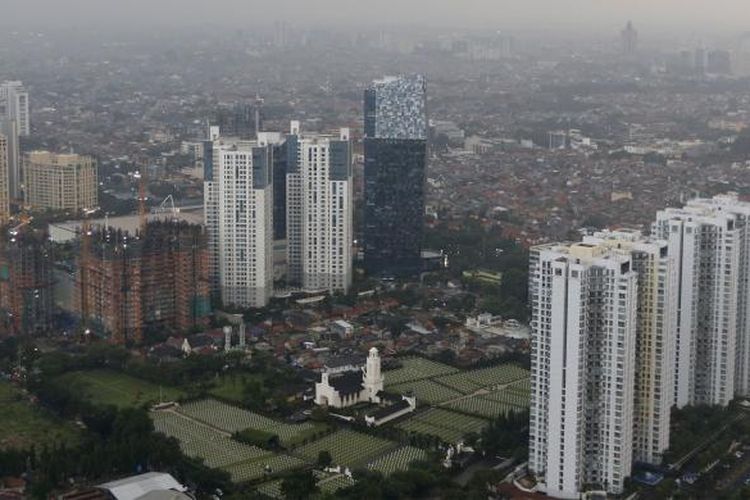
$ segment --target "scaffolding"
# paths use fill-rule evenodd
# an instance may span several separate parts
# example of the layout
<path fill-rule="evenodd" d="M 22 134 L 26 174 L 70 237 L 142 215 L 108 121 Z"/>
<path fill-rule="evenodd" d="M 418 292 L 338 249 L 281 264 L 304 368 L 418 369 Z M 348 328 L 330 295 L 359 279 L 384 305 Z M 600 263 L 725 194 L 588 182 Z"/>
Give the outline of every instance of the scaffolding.
<path fill-rule="evenodd" d="M 126 232 L 100 228 L 83 234 L 82 248 L 90 247 L 88 252 L 81 252 L 82 257 L 78 267 L 80 278 L 77 282 L 82 306 L 80 310 L 83 321 L 92 321 L 110 334 L 113 342 L 120 344 L 141 344 L 146 328 L 186 333 L 193 329 L 206 326 L 209 313 L 208 254 L 205 234 L 201 227 L 183 222 L 155 220 L 147 223 L 141 231 L 132 236 Z"/>
<path fill-rule="evenodd" d="M 3 230 L 0 243 L 0 337 L 8 335 L 40 335 L 49 333 L 53 326 L 54 283 L 52 251 L 46 232 L 28 227 L 31 218 L 22 218 L 19 224 L 7 230 Z"/>

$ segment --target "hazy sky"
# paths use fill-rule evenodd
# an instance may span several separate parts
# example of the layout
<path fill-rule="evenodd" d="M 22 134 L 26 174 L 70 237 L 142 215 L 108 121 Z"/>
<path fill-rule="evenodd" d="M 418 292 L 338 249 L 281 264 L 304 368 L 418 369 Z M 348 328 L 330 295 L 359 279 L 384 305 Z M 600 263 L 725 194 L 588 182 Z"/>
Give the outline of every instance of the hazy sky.
<path fill-rule="evenodd" d="M 93 23 L 146 25 L 155 23 L 180 25 L 222 21 L 232 25 L 244 23 L 251 27 L 265 20 L 287 19 L 293 23 L 330 24 L 343 22 L 353 24 L 421 24 L 441 26 L 495 26 L 506 28 L 550 27 L 555 28 L 587 26 L 604 30 L 621 25 L 627 18 L 642 26 L 687 27 L 715 31 L 723 29 L 750 30 L 750 0 L 262 0 L 0 0 L 0 25 L 12 24 L 28 26 L 48 24 L 63 25 L 79 25 Z"/>

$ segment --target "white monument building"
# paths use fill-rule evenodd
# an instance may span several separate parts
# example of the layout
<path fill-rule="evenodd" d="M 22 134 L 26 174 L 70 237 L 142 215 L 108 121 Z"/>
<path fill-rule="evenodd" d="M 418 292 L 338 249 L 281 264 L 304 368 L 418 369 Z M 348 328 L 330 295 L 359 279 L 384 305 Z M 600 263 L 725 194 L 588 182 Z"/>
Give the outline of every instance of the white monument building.
<path fill-rule="evenodd" d="M 337 408 L 343 408 L 366 402 L 380 404 L 384 383 L 384 379 L 381 369 L 381 360 L 377 349 L 373 347 L 370 351 L 364 367 L 360 369 L 334 373 L 325 372 L 321 374 L 321 381 L 315 384 L 315 404 Z"/>

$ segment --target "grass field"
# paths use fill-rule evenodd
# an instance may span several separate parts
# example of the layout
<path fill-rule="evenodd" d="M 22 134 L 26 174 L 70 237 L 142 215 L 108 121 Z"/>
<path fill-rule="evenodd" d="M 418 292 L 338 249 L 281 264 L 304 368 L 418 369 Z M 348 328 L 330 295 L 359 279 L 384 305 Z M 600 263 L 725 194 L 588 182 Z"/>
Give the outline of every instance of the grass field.
<path fill-rule="evenodd" d="M 105 370 L 95 370 L 93 371 L 79 371 L 66 374 L 60 378 L 60 382 L 81 393 L 92 403 L 98 405 L 113 405 L 120 408 L 141 406 L 145 404 L 159 402 L 160 396 L 165 401 L 172 401 L 184 395 L 181 390 L 165 386 L 159 387 L 158 385 L 117 372 Z"/>
<path fill-rule="evenodd" d="M 295 450 L 296 454 L 309 461 L 314 462 L 318 459 L 319 452 L 328 451 L 331 455 L 335 464 L 344 466 L 353 467 L 365 464 L 370 460 L 396 447 L 396 443 L 380 438 L 348 430 L 340 430 L 336 432 Z"/>
<path fill-rule="evenodd" d="M 208 391 L 210 394 L 222 399 L 239 403 L 243 403 L 243 391 L 245 386 L 245 382 L 255 380 L 263 382 L 261 378 L 250 375 L 242 375 L 240 376 L 224 376 L 220 377 L 215 380 L 215 386 Z"/>
<path fill-rule="evenodd" d="M 529 393 L 519 393 L 505 388 L 504 390 L 494 391 L 482 396 L 482 398 L 509 404 L 522 408 L 528 408 L 530 405 L 530 397 Z"/>
<path fill-rule="evenodd" d="M 271 455 L 272 453 L 257 447 L 247 445 L 235 441 L 215 430 L 173 412 L 152 412 L 152 418 L 156 430 L 166 435 L 177 439 L 183 452 L 188 456 L 202 458 L 208 467 L 220 468 L 241 462 L 245 462 Z"/>
<path fill-rule="evenodd" d="M 40 446 L 46 444 L 61 443 L 72 444 L 78 439 L 78 431 L 72 424 L 59 420 L 21 398 L 20 392 L 7 382 L 0 381 L 0 450 L 13 448 L 18 449 L 27 448 L 33 445 Z"/>
<path fill-rule="evenodd" d="M 510 412 L 519 412 L 525 408 L 508 403 L 486 398 L 481 396 L 473 396 L 446 405 L 450 408 L 463 413 L 480 416 L 493 419 L 502 414 L 506 414 Z"/>
<path fill-rule="evenodd" d="M 325 430 L 326 425 L 309 422 L 298 424 L 292 424 L 269 418 L 262 415 L 211 399 L 207 399 L 182 405 L 178 411 L 183 414 L 231 434 L 247 429 L 253 429 L 272 433 L 278 435 L 281 443 L 287 446 L 295 445 L 301 441 Z"/>
<path fill-rule="evenodd" d="M 354 480 L 344 475 L 336 475 L 331 477 L 325 478 L 318 481 L 318 486 L 322 494 L 334 495 L 340 489 L 351 487 L 354 483 Z"/>
<path fill-rule="evenodd" d="M 448 443 L 454 444 L 461 440 L 465 435 L 471 432 L 479 433 L 489 422 L 484 419 L 461 414 L 448 410 L 437 408 L 432 408 L 424 412 L 419 413 L 395 426 L 405 431 L 435 436 Z"/>
<path fill-rule="evenodd" d="M 415 395 L 418 401 L 423 401 L 430 404 L 434 404 L 461 397 L 462 393 L 433 381 L 428 379 L 407 382 L 393 386 L 389 386 L 389 391 L 404 394 L 411 392 Z"/>
<path fill-rule="evenodd" d="M 195 421 L 186 416 L 173 411 L 156 411 L 151 414 L 156 430 L 179 441 L 181 450 L 188 456 L 203 459 L 206 466 L 225 470 L 230 474 L 232 481 L 238 483 L 257 480 L 267 476 L 304 466 L 306 462 L 299 458 L 273 452 L 234 441 L 228 436 L 213 428 Z"/>
<path fill-rule="evenodd" d="M 457 373 L 435 378 L 433 379 L 439 383 L 452 388 L 465 394 L 471 394 L 482 388 L 491 388 L 508 384 L 512 382 L 528 380 L 530 375 L 528 371 L 518 366 L 510 364 L 504 364 L 502 365 Z"/>
<path fill-rule="evenodd" d="M 410 464 L 415 461 L 427 459 L 427 454 L 424 450 L 410 446 L 404 446 L 390 452 L 368 464 L 368 469 L 377 471 L 386 476 L 398 471 L 403 471 L 407 470 Z"/>
<path fill-rule="evenodd" d="M 354 480 L 342 474 L 332 475 L 323 475 L 316 472 L 317 484 L 321 494 L 326 495 L 332 495 L 340 489 L 349 487 L 354 484 Z M 281 489 L 282 480 L 274 480 L 262 484 L 257 488 L 257 492 L 262 494 L 270 498 L 283 500 L 284 496 Z"/>
<path fill-rule="evenodd" d="M 481 388 L 481 385 L 468 378 L 464 372 L 453 374 L 434 379 L 439 383 L 451 388 L 463 394 L 472 394 Z"/>
<path fill-rule="evenodd" d="M 305 465 L 304 461 L 288 455 L 273 454 L 268 456 L 246 462 L 238 463 L 224 468 L 230 475 L 233 482 L 238 483 L 256 480 L 268 475 L 276 474 L 299 468 Z"/>
<path fill-rule="evenodd" d="M 460 371 L 447 365 L 421 358 L 407 358 L 402 360 L 402 367 L 384 372 L 386 390 L 398 393 L 411 393 L 416 396 L 418 403 L 454 410 L 452 414 L 460 413 L 486 419 L 490 419 L 512 411 L 521 411 L 529 407 L 530 397 L 530 372 L 519 365 L 508 363 L 472 370 Z M 438 420 L 432 419 L 428 421 L 412 417 L 401 421 L 396 426 L 408 431 L 434 435 L 450 443 L 455 441 L 471 430 L 451 425 L 441 425 Z"/>
<path fill-rule="evenodd" d="M 386 386 L 391 386 L 412 381 L 440 376 L 458 372 L 458 370 L 448 365 L 429 360 L 422 358 L 406 358 L 401 361 L 403 367 L 384 372 L 385 382 Z"/>
<path fill-rule="evenodd" d="M 281 487 L 281 480 L 275 480 L 262 483 L 261 485 L 257 487 L 256 492 L 265 496 L 266 497 L 280 500 L 284 498 Z"/>

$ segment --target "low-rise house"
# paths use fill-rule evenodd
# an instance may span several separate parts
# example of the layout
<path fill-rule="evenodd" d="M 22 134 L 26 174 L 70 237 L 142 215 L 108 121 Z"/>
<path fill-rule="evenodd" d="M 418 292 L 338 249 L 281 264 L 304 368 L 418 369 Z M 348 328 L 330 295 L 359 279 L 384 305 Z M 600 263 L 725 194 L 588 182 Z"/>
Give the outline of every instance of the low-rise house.
<path fill-rule="evenodd" d="M 336 320 L 331 323 L 330 328 L 332 332 L 339 335 L 343 338 L 348 338 L 352 337 L 354 330 L 353 324 L 343 320 Z"/>

